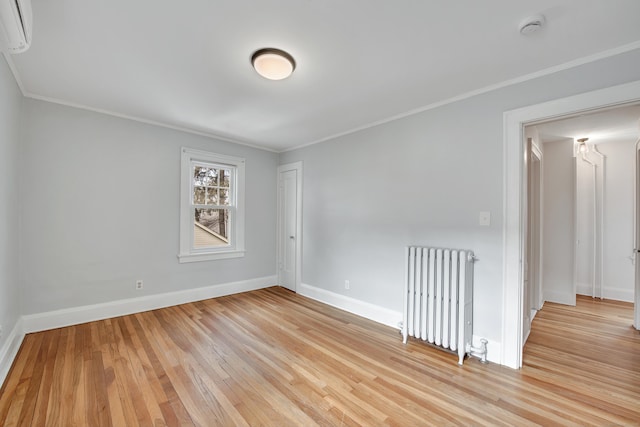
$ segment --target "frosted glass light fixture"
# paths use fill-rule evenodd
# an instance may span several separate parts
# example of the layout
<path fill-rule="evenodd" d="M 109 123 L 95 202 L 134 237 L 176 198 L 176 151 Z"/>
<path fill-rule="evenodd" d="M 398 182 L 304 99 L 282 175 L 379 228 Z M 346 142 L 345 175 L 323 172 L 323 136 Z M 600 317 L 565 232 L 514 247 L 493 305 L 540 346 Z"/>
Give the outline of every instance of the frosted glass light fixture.
<path fill-rule="evenodd" d="M 281 80 L 290 76 L 295 69 L 296 65 L 294 58 L 288 53 L 279 49 L 273 48 L 266 48 L 256 51 L 251 58 L 251 62 L 255 70 L 263 77 L 272 80 Z"/>
<path fill-rule="evenodd" d="M 582 154 L 584 155 L 585 154 L 588 152 L 588 148 L 586 144 L 586 142 L 590 139 L 588 138 L 579 138 L 581 139 L 577 139 L 578 145 L 578 151 Z"/>

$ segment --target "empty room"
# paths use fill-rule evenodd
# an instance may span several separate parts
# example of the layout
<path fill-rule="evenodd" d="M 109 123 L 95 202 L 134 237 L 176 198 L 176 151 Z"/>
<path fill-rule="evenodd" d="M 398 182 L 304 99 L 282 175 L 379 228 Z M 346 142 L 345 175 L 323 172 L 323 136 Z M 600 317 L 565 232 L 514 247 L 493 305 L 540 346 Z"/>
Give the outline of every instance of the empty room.
<path fill-rule="evenodd" d="M 248 426 L 639 425 L 640 417 L 640 29 L 638 0 L 441 1 L 233 0 L 0 0 L 0 426 Z"/>

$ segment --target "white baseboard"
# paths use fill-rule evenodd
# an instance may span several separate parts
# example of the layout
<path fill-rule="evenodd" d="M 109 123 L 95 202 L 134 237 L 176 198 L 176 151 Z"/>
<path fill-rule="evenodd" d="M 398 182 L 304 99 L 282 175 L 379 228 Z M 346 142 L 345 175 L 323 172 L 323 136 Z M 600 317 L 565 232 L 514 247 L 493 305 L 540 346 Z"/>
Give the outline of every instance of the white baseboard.
<path fill-rule="evenodd" d="M 302 295 L 360 316 L 397 329 L 403 318 L 403 313 L 385 308 L 326 290 L 302 283 L 297 292 Z M 487 349 L 487 360 L 496 363 L 501 363 L 500 359 L 502 351 L 500 342 L 488 340 Z M 480 341 L 483 337 L 474 335 L 472 339 L 472 345 L 477 348 L 481 347 Z"/>
<path fill-rule="evenodd" d="M 4 344 L 0 350 L 0 389 L 8 373 L 21 345 L 25 335 L 23 329 L 23 323 L 21 317 L 16 323 L 8 336 Z"/>
<path fill-rule="evenodd" d="M 402 312 L 398 312 L 336 293 L 302 283 L 297 292 L 302 295 L 340 309 L 397 329 L 403 317 Z"/>
<path fill-rule="evenodd" d="M 627 289 L 608 287 L 603 287 L 604 298 L 606 299 L 629 302 L 634 302 L 634 289 Z M 580 295 L 592 296 L 592 286 L 588 284 L 578 284 L 577 286 L 576 293 Z M 596 291 L 596 297 L 599 298 L 600 296 L 600 292 L 599 287 Z"/>
<path fill-rule="evenodd" d="M 24 333 L 35 332 L 78 324 L 162 308 L 212 298 L 274 286 L 277 281 L 276 275 L 235 282 L 160 294 L 77 307 L 23 316 L 22 321 Z"/>
<path fill-rule="evenodd" d="M 574 299 L 572 295 L 563 292 L 559 292 L 551 290 L 544 290 L 544 299 L 549 302 L 567 305 L 575 305 Z"/>

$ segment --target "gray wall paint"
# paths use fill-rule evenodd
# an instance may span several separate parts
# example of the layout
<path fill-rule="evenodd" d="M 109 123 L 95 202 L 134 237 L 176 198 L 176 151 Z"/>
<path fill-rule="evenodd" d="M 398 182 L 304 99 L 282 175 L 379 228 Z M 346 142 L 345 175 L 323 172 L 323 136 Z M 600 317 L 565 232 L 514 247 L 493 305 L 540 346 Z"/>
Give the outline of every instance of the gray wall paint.
<path fill-rule="evenodd" d="M 503 112 L 514 109 L 609 86 L 637 80 L 640 67 L 640 50 L 628 53 L 504 88 L 319 144 L 284 153 L 280 157 L 281 165 L 300 160 L 304 161 L 303 221 L 303 283 L 321 288 L 401 312 L 403 279 L 403 246 L 413 244 L 468 248 L 475 251 L 479 259 L 475 267 L 474 333 L 497 341 L 501 341 L 503 181 Z M 478 211 L 491 211 L 492 223 L 490 227 L 478 227 Z M 344 279 L 350 279 L 350 290 L 344 290 Z"/>
<path fill-rule="evenodd" d="M 544 200 L 543 227 L 543 293 L 545 301 L 567 304 L 574 304 L 575 294 L 573 285 L 574 263 L 574 183 L 575 179 L 573 149 L 573 140 L 569 139 L 562 141 L 544 143 L 543 179 L 543 196 Z"/>
<path fill-rule="evenodd" d="M 24 133 L 22 154 L 21 249 L 21 285 L 24 298 L 24 314 L 28 314 L 275 275 L 276 178 L 277 154 L 96 113 L 29 99 L 24 102 Z M 245 258 L 178 264 L 180 146 L 209 150 L 218 153 L 246 158 L 246 254 Z M 144 291 L 134 291 L 135 279 L 144 279 Z"/>
<path fill-rule="evenodd" d="M 18 88 L 4 56 L 0 55 L 0 324 L 3 328 L 3 332 L 0 338 L 0 349 L 4 345 L 6 340 L 19 318 L 20 314 L 20 303 L 18 258 L 19 238 L 19 200 L 18 183 L 20 171 L 19 166 L 19 136 L 22 96 Z"/>

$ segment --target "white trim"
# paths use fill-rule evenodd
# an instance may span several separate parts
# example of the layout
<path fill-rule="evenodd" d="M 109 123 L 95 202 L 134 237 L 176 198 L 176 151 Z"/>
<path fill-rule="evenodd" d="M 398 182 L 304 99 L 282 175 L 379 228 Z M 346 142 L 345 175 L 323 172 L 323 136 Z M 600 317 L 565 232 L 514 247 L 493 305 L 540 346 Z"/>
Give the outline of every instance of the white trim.
<path fill-rule="evenodd" d="M 577 239 L 578 233 L 577 208 L 577 190 L 578 186 L 577 175 L 577 162 L 575 158 L 571 165 L 572 169 L 572 187 L 570 196 L 571 198 L 572 216 L 573 220 L 572 237 L 571 235 L 572 242 L 571 249 L 572 253 L 570 254 L 573 262 L 572 281 L 572 287 L 571 294 L 567 297 L 563 298 L 571 298 L 565 304 L 576 306 L 576 300 L 575 296 L 577 292 L 578 265 L 577 248 L 578 243 Z M 550 301 L 559 301 L 552 290 L 550 293 L 554 299 Z"/>
<path fill-rule="evenodd" d="M 532 150 L 535 156 L 537 157 L 539 165 L 538 178 L 538 210 L 537 214 L 538 218 L 538 258 L 537 285 L 536 294 L 537 298 L 535 302 L 536 312 L 542 308 L 544 302 L 543 293 L 543 277 L 544 267 L 543 263 L 544 257 L 544 243 L 543 239 L 544 233 L 544 157 L 543 152 L 536 139 L 532 145 Z M 532 322 L 535 315 L 531 317 Z"/>
<path fill-rule="evenodd" d="M 402 312 L 392 310 L 369 303 L 316 287 L 304 283 L 300 283 L 299 294 L 326 304 L 374 321 L 398 329 L 403 316 Z"/>
<path fill-rule="evenodd" d="M 245 251 L 245 159 L 237 157 L 218 154 L 212 152 L 182 147 L 181 154 L 180 201 L 180 222 L 179 249 L 178 258 L 180 263 L 244 257 Z M 192 162 L 199 162 L 229 165 L 235 169 L 231 181 L 232 198 L 234 202 L 232 214 L 232 225 L 230 231 L 230 244 L 217 249 L 211 248 L 204 250 L 196 250 L 192 249 L 193 235 L 192 186 Z"/>
<path fill-rule="evenodd" d="M 178 254 L 178 258 L 180 263 L 185 263 L 226 259 L 244 257 L 246 251 L 219 251 L 214 253 L 196 253 Z"/>
<path fill-rule="evenodd" d="M 634 289 L 629 289 L 610 287 L 605 287 L 601 290 L 603 290 L 605 300 L 612 300 L 628 302 L 634 303 Z M 579 295 L 592 296 L 592 285 L 584 283 L 580 284 L 577 285 L 577 289 L 576 293 Z M 600 289 L 597 289 L 596 293 L 596 297 L 599 298 L 600 296 Z"/>
<path fill-rule="evenodd" d="M 640 81 L 630 83 L 611 87 L 510 111 L 504 112 L 504 165 L 503 188 L 504 206 L 503 241 L 503 265 L 502 354 L 501 363 L 512 368 L 520 368 L 522 364 L 522 245 L 523 239 L 522 235 L 523 159 L 523 125 L 538 121 L 551 119 L 573 114 L 640 101 Z"/>
<path fill-rule="evenodd" d="M 1 388 L 8 374 L 12 364 L 18 352 L 24 338 L 25 334 L 23 330 L 23 322 L 21 317 L 16 323 L 7 338 L 4 344 L 0 350 L 0 388 Z"/>
<path fill-rule="evenodd" d="M 276 276 L 268 276 L 259 278 L 184 290 L 160 294 L 77 307 L 23 316 L 23 327 L 25 333 L 29 333 L 57 328 L 99 320 L 136 313 L 223 296 L 265 288 L 276 285 Z"/>
<path fill-rule="evenodd" d="M 640 41 L 636 41 L 628 44 L 577 59 L 531 73 L 507 80 L 475 90 L 467 92 L 433 103 L 387 118 L 373 122 L 316 140 L 289 148 L 280 150 L 279 153 L 295 150 L 313 145 L 361 131 L 430 110 L 479 95 L 555 73 L 614 56 L 635 50 L 640 48 Z"/>
<path fill-rule="evenodd" d="M 282 196 L 280 186 L 280 174 L 285 171 L 296 170 L 296 176 L 296 252 L 295 256 L 296 260 L 296 268 L 295 289 L 296 293 L 302 281 L 302 257 L 303 235 L 302 221 L 303 215 L 303 205 L 302 201 L 303 195 L 303 162 L 300 161 L 278 166 L 277 171 L 277 216 L 277 240 L 276 273 L 278 276 L 278 282 L 281 286 L 282 283 L 280 275 L 280 266 L 283 261 L 280 257 L 281 253 L 281 214 L 281 201 Z"/>

